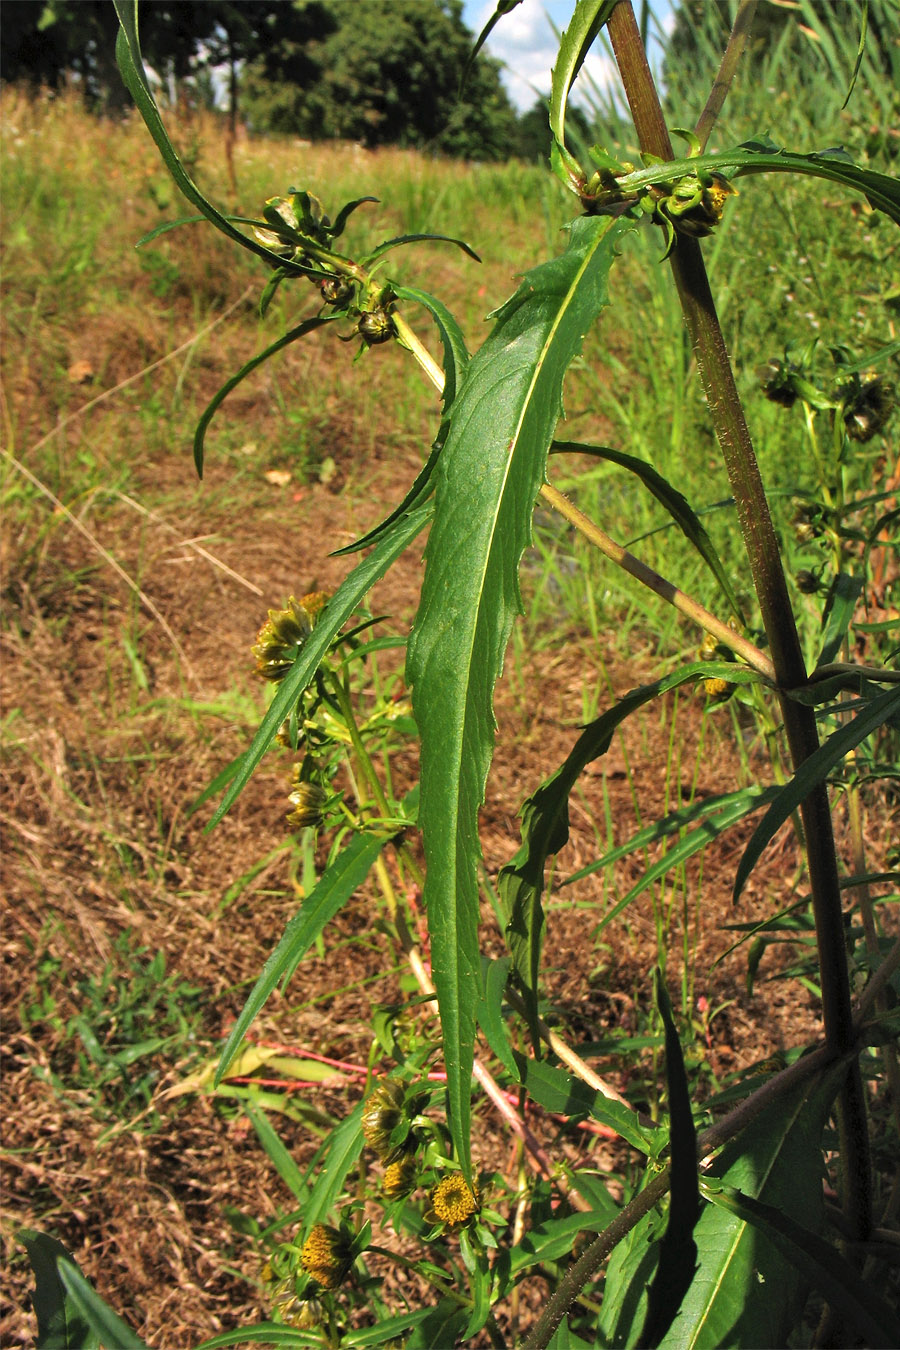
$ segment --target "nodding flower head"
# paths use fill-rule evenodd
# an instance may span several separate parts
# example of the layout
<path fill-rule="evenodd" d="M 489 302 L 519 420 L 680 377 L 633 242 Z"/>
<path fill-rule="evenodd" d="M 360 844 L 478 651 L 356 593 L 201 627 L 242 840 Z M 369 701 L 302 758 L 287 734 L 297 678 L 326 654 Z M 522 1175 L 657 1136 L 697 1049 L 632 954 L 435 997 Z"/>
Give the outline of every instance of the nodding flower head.
<path fill-rule="evenodd" d="M 324 1290 L 335 1290 L 342 1284 L 350 1269 L 353 1258 L 349 1241 L 340 1230 L 325 1224 L 315 1224 L 301 1250 L 301 1263 L 304 1269 Z"/>
<path fill-rule="evenodd" d="M 478 1193 L 470 1187 L 462 1173 L 458 1172 L 445 1175 L 433 1190 L 428 1218 L 442 1223 L 450 1227 L 456 1227 L 464 1225 L 477 1214 L 480 1204 Z"/>
<path fill-rule="evenodd" d="M 843 398 L 843 419 L 846 432 L 850 439 L 863 443 L 870 440 L 885 427 L 895 408 L 895 389 L 875 373 L 871 372 L 839 391 Z"/>
<path fill-rule="evenodd" d="M 383 1190 L 387 1200 L 393 1200 L 407 1195 L 415 1188 L 417 1177 L 417 1168 L 415 1159 L 411 1153 L 406 1153 L 402 1157 L 388 1165 L 385 1170 L 383 1181 Z"/>
<path fill-rule="evenodd" d="M 311 633 L 329 597 L 324 592 L 311 592 L 298 600 L 291 596 L 285 609 L 268 611 L 268 618 L 259 631 L 256 641 L 251 650 L 256 660 L 256 673 L 262 679 L 278 682 L 289 672 L 302 647 Z"/>
<path fill-rule="evenodd" d="M 328 792 L 318 784 L 300 779 L 302 765 L 296 765 L 294 769 L 294 779 L 291 792 L 288 799 L 293 809 L 287 818 L 289 824 L 297 828 L 317 828 L 323 823 L 325 808 L 328 801 Z"/>
<path fill-rule="evenodd" d="M 392 1143 L 392 1136 L 406 1116 L 404 1087 L 397 1079 L 384 1078 L 374 1089 L 365 1103 L 362 1116 L 362 1131 L 366 1142 L 379 1156 L 383 1162 L 390 1165 L 397 1162 L 409 1151 L 410 1143 L 409 1136 L 397 1144 Z"/>

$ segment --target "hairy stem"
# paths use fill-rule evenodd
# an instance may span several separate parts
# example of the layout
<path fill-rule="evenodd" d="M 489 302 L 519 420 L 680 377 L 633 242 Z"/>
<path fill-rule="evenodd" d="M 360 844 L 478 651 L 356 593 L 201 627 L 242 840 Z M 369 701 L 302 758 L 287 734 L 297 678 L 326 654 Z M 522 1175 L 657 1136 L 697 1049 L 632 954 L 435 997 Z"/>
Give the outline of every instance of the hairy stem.
<path fill-rule="evenodd" d="M 681 234 L 669 258 L 735 500 L 748 559 L 779 686 L 783 691 L 806 684 L 806 672 L 773 524 L 698 242 Z M 819 784 L 801 805 L 817 937 L 826 1041 L 838 1056 L 846 1052 L 854 1039 L 837 862 L 826 785 Z M 673 152 L 659 100 L 629 0 L 621 0 L 609 18 L 609 33 L 642 149 L 671 160 Z M 870 1168 L 865 1106 L 858 1074 L 851 1071 L 841 1097 L 842 1152 L 846 1147 L 847 1213 L 853 1216 L 859 1237 L 864 1238 L 871 1223 Z M 795 771 L 819 747 L 814 709 L 780 698 L 781 713 Z"/>

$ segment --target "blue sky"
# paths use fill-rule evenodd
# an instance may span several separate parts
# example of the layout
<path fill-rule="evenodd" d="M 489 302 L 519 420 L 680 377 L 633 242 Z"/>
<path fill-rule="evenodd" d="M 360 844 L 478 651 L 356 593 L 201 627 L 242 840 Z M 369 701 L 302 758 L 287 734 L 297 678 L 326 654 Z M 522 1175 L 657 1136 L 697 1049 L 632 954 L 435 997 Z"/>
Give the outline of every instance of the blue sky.
<path fill-rule="evenodd" d="M 523 0 L 522 4 L 501 19 L 486 44 L 487 52 L 504 63 L 504 79 L 511 99 L 521 112 L 532 106 L 538 96 L 549 92 L 551 69 L 557 48 L 552 25 L 564 30 L 573 12 L 575 0 Z M 464 0 L 464 20 L 472 32 L 479 33 L 496 8 L 496 0 Z M 611 65 L 601 50 L 589 54 L 585 67 L 591 79 L 602 88 L 612 77 Z M 651 9 L 657 21 L 667 30 L 672 18 L 671 0 L 651 0 Z M 574 93 L 577 100 L 578 84 Z"/>

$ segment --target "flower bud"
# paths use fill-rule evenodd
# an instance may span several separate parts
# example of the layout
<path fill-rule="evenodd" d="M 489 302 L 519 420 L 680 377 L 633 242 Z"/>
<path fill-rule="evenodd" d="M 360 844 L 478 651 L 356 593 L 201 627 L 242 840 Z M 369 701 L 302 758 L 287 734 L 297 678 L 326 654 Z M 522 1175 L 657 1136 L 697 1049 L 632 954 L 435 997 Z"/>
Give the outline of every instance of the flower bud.
<path fill-rule="evenodd" d="M 392 1136 L 405 1117 L 405 1092 L 402 1083 L 395 1079 L 385 1078 L 375 1088 L 365 1103 L 362 1116 L 362 1130 L 365 1141 L 379 1156 L 385 1164 L 398 1162 L 409 1149 L 409 1137 L 398 1144 L 392 1144 Z"/>
<path fill-rule="evenodd" d="M 895 392 L 892 386 L 872 372 L 860 379 L 856 388 L 850 387 L 840 391 L 844 396 L 843 417 L 846 433 L 850 439 L 863 443 L 867 442 L 883 429 L 892 415 L 895 404 Z"/>
<path fill-rule="evenodd" d="M 340 277 L 328 277 L 320 283 L 320 290 L 324 301 L 336 307 L 345 307 L 353 297 L 354 289 L 351 283 Z"/>
<path fill-rule="evenodd" d="M 259 631 L 256 641 L 251 650 L 256 660 L 256 673 L 262 679 L 278 682 L 289 672 L 300 650 L 312 631 L 329 597 L 324 592 L 312 592 L 297 600 L 291 595 L 284 610 L 268 610 L 268 619 Z"/>
<path fill-rule="evenodd" d="M 402 1157 L 388 1165 L 385 1171 L 383 1181 L 383 1191 L 388 1200 L 398 1199 L 410 1193 L 415 1188 L 417 1177 L 417 1169 L 415 1160 L 411 1153 L 406 1153 Z"/>
<path fill-rule="evenodd" d="M 364 312 L 360 317 L 357 327 L 360 334 L 368 346 L 380 344 L 390 340 L 395 334 L 392 320 L 387 309 L 379 306 L 372 310 Z"/>

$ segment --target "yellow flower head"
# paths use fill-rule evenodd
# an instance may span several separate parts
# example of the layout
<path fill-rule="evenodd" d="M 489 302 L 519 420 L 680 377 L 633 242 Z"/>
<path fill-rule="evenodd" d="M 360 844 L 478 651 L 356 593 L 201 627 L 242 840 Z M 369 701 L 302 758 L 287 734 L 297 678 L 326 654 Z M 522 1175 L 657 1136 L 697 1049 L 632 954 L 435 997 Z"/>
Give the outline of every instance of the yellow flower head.
<path fill-rule="evenodd" d="M 335 1290 L 344 1281 L 352 1263 L 352 1255 L 346 1240 L 339 1230 L 325 1224 L 315 1224 L 301 1250 L 301 1264 L 308 1274 L 324 1289 Z"/>
<path fill-rule="evenodd" d="M 256 673 L 260 678 L 276 682 L 284 678 L 313 629 L 329 597 L 324 592 L 311 592 L 297 600 L 292 595 L 283 610 L 269 610 L 267 620 L 259 631 L 252 651 L 256 661 Z"/>
<path fill-rule="evenodd" d="M 409 1153 L 386 1167 L 383 1180 L 383 1189 L 387 1199 L 393 1200 L 409 1194 L 415 1187 L 417 1175 L 417 1170 L 414 1157 Z"/>
<path fill-rule="evenodd" d="M 379 1156 L 383 1162 L 390 1164 L 398 1161 L 406 1150 L 407 1140 L 396 1146 L 391 1145 L 391 1136 L 404 1117 L 404 1086 L 395 1079 L 385 1078 L 377 1085 L 365 1103 L 362 1116 L 362 1131 L 366 1142 Z"/>
<path fill-rule="evenodd" d="M 479 1209 L 479 1200 L 477 1192 L 472 1190 L 462 1173 L 451 1173 L 441 1179 L 432 1193 L 431 1211 L 437 1220 L 450 1226 L 459 1226 L 468 1222 Z"/>

